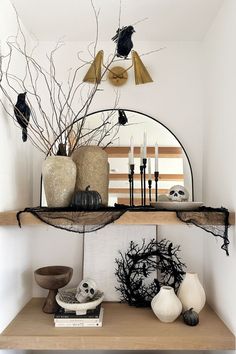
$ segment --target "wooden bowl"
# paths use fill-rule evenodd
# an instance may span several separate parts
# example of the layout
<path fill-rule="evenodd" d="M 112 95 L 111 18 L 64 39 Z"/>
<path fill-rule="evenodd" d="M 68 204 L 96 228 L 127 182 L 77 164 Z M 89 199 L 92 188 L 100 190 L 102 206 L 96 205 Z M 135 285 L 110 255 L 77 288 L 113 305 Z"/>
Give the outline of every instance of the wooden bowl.
<path fill-rule="evenodd" d="M 49 290 L 49 292 L 42 309 L 47 313 L 55 313 L 58 308 L 58 305 L 55 299 L 58 289 L 63 287 L 67 285 L 71 279 L 73 273 L 73 269 L 69 267 L 65 266 L 48 266 L 41 268 L 37 269 L 34 273 L 35 279 L 38 285 L 43 288 Z"/>

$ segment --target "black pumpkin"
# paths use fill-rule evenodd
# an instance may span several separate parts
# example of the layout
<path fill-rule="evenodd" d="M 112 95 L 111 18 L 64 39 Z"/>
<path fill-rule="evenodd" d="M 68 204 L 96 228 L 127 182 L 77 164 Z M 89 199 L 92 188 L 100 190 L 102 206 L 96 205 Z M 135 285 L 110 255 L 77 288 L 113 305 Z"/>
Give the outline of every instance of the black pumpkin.
<path fill-rule="evenodd" d="M 87 186 L 85 190 L 86 191 L 79 191 L 74 194 L 71 205 L 74 208 L 79 209 L 83 209 L 90 210 L 97 209 L 101 206 L 102 200 L 100 194 L 96 191 L 89 190 L 90 186 Z"/>
<path fill-rule="evenodd" d="M 190 326 L 196 326 L 199 322 L 199 317 L 197 312 L 193 311 L 193 308 L 189 308 L 191 309 L 187 310 L 183 313 L 183 317 L 184 323 Z"/>

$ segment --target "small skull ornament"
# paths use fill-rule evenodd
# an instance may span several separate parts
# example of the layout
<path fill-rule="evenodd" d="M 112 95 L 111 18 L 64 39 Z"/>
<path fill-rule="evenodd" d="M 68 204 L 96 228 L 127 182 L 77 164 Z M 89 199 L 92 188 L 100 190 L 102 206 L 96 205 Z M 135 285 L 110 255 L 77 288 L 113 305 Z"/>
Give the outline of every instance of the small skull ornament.
<path fill-rule="evenodd" d="M 86 278 L 81 281 L 77 288 L 77 291 L 75 297 L 80 303 L 84 303 L 89 301 L 93 298 L 97 291 L 97 286 L 96 282 L 92 279 L 90 278 Z"/>
<path fill-rule="evenodd" d="M 184 201 L 188 201 L 189 197 L 189 193 L 186 188 L 180 185 L 174 185 L 174 186 L 170 188 L 168 195 L 169 200 L 174 201 L 182 202 Z"/>

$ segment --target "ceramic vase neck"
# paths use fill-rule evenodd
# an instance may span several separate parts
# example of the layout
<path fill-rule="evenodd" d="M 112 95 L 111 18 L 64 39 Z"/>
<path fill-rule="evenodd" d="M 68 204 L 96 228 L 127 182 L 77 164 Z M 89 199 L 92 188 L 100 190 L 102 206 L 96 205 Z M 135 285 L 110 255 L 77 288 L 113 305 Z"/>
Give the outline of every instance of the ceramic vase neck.
<path fill-rule="evenodd" d="M 198 274 L 194 272 L 187 272 L 185 275 L 186 278 L 193 279 L 198 279 Z"/>
<path fill-rule="evenodd" d="M 171 295 L 174 293 L 174 289 L 172 287 L 168 286 L 162 286 L 160 290 L 161 293 L 169 294 L 168 293 Z"/>

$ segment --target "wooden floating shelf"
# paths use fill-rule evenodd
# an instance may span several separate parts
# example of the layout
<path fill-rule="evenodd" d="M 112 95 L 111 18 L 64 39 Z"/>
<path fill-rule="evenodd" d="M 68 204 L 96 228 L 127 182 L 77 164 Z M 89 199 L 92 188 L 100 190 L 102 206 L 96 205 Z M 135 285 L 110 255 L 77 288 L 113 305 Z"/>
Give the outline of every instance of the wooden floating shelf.
<path fill-rule="evenodd" d="M 184 224 L 176 215 L 176 211 L 162 211 L 134 212 L 129 212 L 129 211 L 124 214 L 118 219 L 113 223 L 118 224 L 124 224 L 157 225 L 163 225 Z M 206 224 L 215 225 L 220 225 L 222 224 L 216 220 L 212 212 L 212 222 L 209 222 L 209 217 L 207 221 L 204 217 L 204 212 L 199 212 L 202 217 L 202 225 Z M 229 224 L 234 226 L 235 222 L 235 214 L 230 212 L 229 219 Z"/>
<path fill-rule="evenodd" d="M 160 174 L 159 177 L 159 181 L 184 181 L 184 175 L 182 174 Z M 110 173 L 109 176 L 109 180 L 128 180 L 128 178 L 127 173 Z M 140 180 L 140 174 L 134 174 L 134 180 Z M 152 174 L 152 179 L 154 182 L 154 174 Z"/>
<path fill-rule="evenodd" d="M 176 215 L 176 211 L 157 211 L 127 211 L 116 220 L 113 224 L 136 225 L 167 225 L 184 224 Z M 17 211 L 9 211 L 5 212 L 0 212 L 0 226 L 9 226 L 18 225 L 17 221 L 16 216 Z M 20 219 L 22 225 L 36 225 L 45 224 L 40 220 L 29 212 L 21 213 Z M 94 223 L 94 219 L 99 220 L 99 223 L 102 223 L 104 216 L 105 212 L 90 212 L 92 213 L 84 211 L 80 212 L 82 216 L 90 214 L 92 218 L 83 224 L 91 225 L 91 219 Z M 197 212 L 201 214 L 202 218 L 202 224 L 209 225 L 221 225 L 221 223 L 217 221 L 217 219 L 213 213 L 209 213 L 208 219 L 205 219 L 204 212 Z M 229 216 L 229 224 L 234 226 L 235 222 L 235 213 L 231 212 Z M 58 219 L 54 219 L 54 223 L 58 225 L 62 225 L 62 220 Z M 212 216 L 212 223 L 210 220 Z M 68 216 L 69 214 L 72 212 L 68 212 Z"/>
<path fill-rule="evenodd" d="M 183 152 L 181 147 L 166 147 L 160 146 L 158 150 L 158 157 L 161 158 L 182 158 L 183 156 Z M 104 149 L 107 153 L 109 158 L 128 158 L 128 154 L 130 147 L 120 146 L 116 146 L 118 147 L 112 146 L 114 147 L 107 147 Z M 155 157 L 155 147 L 147 147 L 147 153 L 148 157 Z M 140 147 L 134 147 L 134 157 L 140 157 Z"/>
<path fill-rule="evenodd" d="M 118 197 L 117 199 L 117 203 L 120 204 L 129 205 L 130 201 L 129 197 Z M 142 199 L 134 196 L 133 201 L 135 206 L 136 205 L 141 205 L 142 203 Z M 145 192 L 147 193 L 146 195 L 148 196 L 149 191 Z M 155 197 L 155 196 L 153 193 L 153 201 Z"/>
<path fill-rule="evenodd" d="M 198 326 L 192 327 L 185 325 L 180 317 L 174 323 L 164 323 L 160 322 L 149 308 L 141 308 L 131 307 L 125 304 L 115 303 L 104 303 L 104 316 L 102 328 L 54 328 L 53 315 L 49 315 L 42 312 L 41 308 L 44 300 L 41 298 L 33 298 L 23 309 L 3 332 L 0 336 L 0 349 L 6 349 L 45 350 L 158 350 L 235 350 L 235 337 L 214 312 L 210 307 L 206 306 L 200 314 L 200 322 Z"/>
<path fill-rule="evenodd" d="M 111 194 L 128 194 L 129 196 L 129 188 L 121 188 L 117 187 L 119 188 L 109 188 L 108 191 Z M 170 189 L 162 189 L 158 188 L 158 193 L 159 195 L 163 194 L 167 194 L 169 190 Z M 134 188 L 134 194 L 140 194 L 141 192 L 141 188 Z M 148 187 L 147 189 L 146 187 L 146 195 L 148 195 L 149 191 Z M 152 191 L 152 195 L 155 195 L 155 191 L 153 189 Z M 154 198 L 153 199 L 154 201 Z"/>

